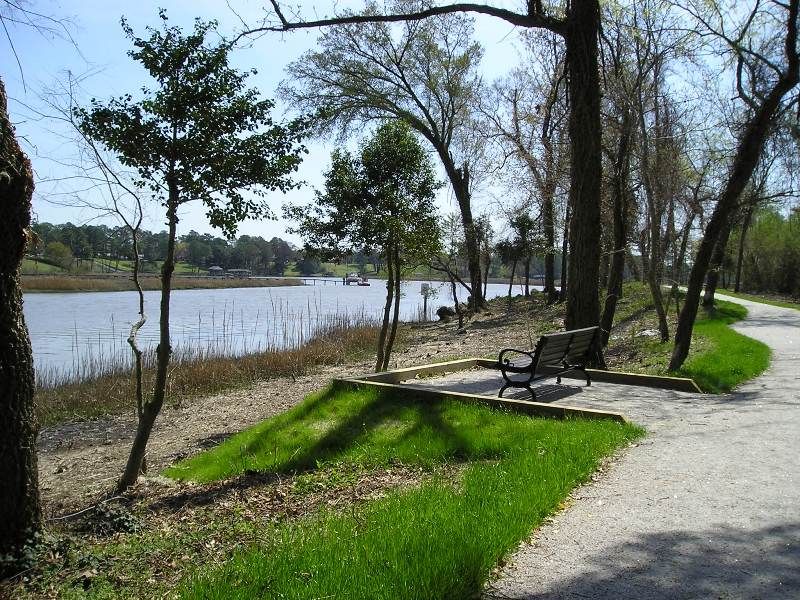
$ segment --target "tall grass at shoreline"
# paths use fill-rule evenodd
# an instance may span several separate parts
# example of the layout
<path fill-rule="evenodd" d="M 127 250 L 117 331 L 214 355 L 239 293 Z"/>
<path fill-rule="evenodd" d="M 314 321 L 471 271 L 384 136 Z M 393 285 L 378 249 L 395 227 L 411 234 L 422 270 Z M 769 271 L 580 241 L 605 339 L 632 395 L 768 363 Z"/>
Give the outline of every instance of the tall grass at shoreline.
<path fill-rule="evenodd" d="M 22 287 L 25 292 L 81 292 L 102 291 L 107 292 L 136 290 L 129 276 L 81 276 L 59 275 L 22 275 Z M 270 287 L 301 285 L 298 279 L 284 278 L 276 278 L 262 279 L 258 278 L 242 279 L 234 279 L 207 277 L 182 277 L 178 276 L 173 278 L 172 289 L 176 290 L 185 289 L 212 289 L 235 288 Z M 161 289 L 161 282 L 159 277 L 153 276 L 141 276 L 140 281 L 145 291 L 156 291 Z"/>
<path fill-rule="evenodd" d="M 185 344 L 174 347 L 168 385 L 168 397 L 176 402 L 250 384 L 266 378 L 304 375 L 319 366 L 338 364 L 367 357 L 374 351 L 378 330 L 377 320 L 362 311 L 352 314 L 338 312 L 328 315 L 314 314 L 314 307 L 310 303 L 303 312 L 293 313 L 282 303 L 273 304 L 271 323 L 273 330 L 267 344 L 251 346 L 236 340 L 237 335 L 246 335 L 244 324 L 239 332 L 232 313 L 225 313 L 216 335 L 200 344 Z M 80 356 L 69 370 L 41 369 L 37 370 L 37 404 L 40 421 L 46 425 L 66 420 L 86 418 L 133 409 L 134 385 L 130 352 L 121 349 L 111 352 L 86 353 Z M 155 364 L 155 349 L 151 348 L 145 351 L 145 389 L 151 387 Z"/>

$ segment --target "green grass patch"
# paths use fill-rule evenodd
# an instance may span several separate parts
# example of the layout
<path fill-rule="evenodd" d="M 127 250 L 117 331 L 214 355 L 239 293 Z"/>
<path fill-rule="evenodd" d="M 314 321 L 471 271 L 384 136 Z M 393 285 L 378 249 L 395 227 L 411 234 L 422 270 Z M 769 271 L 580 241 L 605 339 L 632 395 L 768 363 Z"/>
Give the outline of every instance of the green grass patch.
<path fill-rule="evenodd" d="M 761 342 L 743 335 L 733 330 L 729 325 L 746 317 L 748 312 L 745 307 L 731 302 L 717 300 L 714 308 L 702 312 L 695 325 L 693 336 L 702 339 L 705 343 L 702 351 L 691 354 L 680 370 L 678 374 L 694 379 L 703 390 L 716 393 L 729 391 L 741 383 L 757 376 L 768 368 L 771 354 L 769 347 Z"/>
<path fill-rule="evenodd" d="M 692 378 L 704 392 L 715 393 L 728 392 L 740 384 L 757 376 L 768 368 L 771 354 L 768 346 L 731 329 L 730 324 L 745 318 L 747 314 L 746 308 L 738 304 L 717 299 L 715 307 L 710 310 L 700 307 L 694 328 L 689 357 L 678 372 L 669 372 L 667 368 L 673 349 L 673 340 L 663 344 L 656 338 L 637 335 L 642 328 L 653 330 L 657 327 L 654 314 L 649 313 L 631 329 L 631 337 L 613 338 L 606 352 L 607 362 L 611 369 L 650 374 L 679 376 Z M 675 323 L 671 322 L 671 329 L 674 333 Z"/>
<path fill-rule="evenodd" d="M 40 261 L 28 258 L 24 258 L 21 265 L 21 272 L 24 274 L 44 274 L 65 273 L 65 269 L 61 267 Z"/>
<path fill-rule="evenodd" d="M 273 473 L 304 471 L 352 463 L 367 467 L 404 463 L 431 467 L 444 463 L 464 465 L 457 483 L 436 475 L 418 487 L 395 492 L 345 513 L 324 511 L 301 521 L 272 526 L 261 537 L 262 541 L 241 551 L 219 568 L 196 575 L 180 591 L 188 598 L 464 598 L 477 594 L 497 563 L 564 500 L 569 491 L 595 470 L 600 459 L 643 432 L 635 426 L 608 421 L 538 419 L 451 400 L 423 401 L 410 394 L 381 394 L 376 391 L 333 387 L 311 397 L 293 410 L 239 434 L 214 449 L 165 471 L 169 476 L 204 481 L 254 470 Z"/>
<path fill-rule="evenodd" d="M 725 289 L 720 289 L 719 293 L 729 296 L 769 305 L 797 310 L 800 310 L 800 302 L 784 299 L 777 297 L 737 292 Z"/>

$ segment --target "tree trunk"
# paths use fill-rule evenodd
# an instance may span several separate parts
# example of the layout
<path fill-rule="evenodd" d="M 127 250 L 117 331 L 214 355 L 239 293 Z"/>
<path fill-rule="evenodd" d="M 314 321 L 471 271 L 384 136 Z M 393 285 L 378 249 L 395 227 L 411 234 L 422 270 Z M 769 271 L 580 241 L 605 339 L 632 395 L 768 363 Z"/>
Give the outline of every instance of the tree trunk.
<path fill-rule="evenodd" d="M 561 267 L 561 282 L 559 293 L 559 302 L 564 302 L 567 298 L 567 287 L 568 275 L 567 271 L 568 265 L 568 242 L 570 229 L 571 211 L 569 200 L 565 212 L 565 217 L 562 246 Z"/>
<path fill-rule="evenodd" d="M 395 246 L 393 256 L 389 259 L 394 261 L 394 309 L 392 317 L 391 328 L 386 344 L 386 348 L 384 354 L 382 369 L 383 371 L 388 370 L 390 358 L 396 336 L 399 319 L 399 311 L 401 295 L 401 265 L 399 253 L 399 249 Z"/>
<path fill-rule="evenodd" d="M 746 235 L 749 229 L 754 210 L 752 205 L 746 209 L 742 226 L 738 250 L 734 292 L 740 292 L 741 286 L 741 278 L 743 266 L 744 251 L 745 247 Z"/>
<path fill-rule="evenodd" d="M 138 310 L 139 318 L 131 327 L 127 342 L 130 346 L 134 355 L 134 372 L 137 419 L 141 420 L 143 414 L 144 404 L 143 379 L 143 352 L 138 344 L 138 333 L 147 321 L 145 310 L 145 301 L 144 294 L 139 277 L 140 265 L 138 239 L 138 226 L 131 227 L 133 254 L 134 252 L 132 278 L 138 297 Z M 141 472 L 146 473 L 146 456 L 142 462 Z"/>
<path fill-rule="evenodd" d="M 36 442 L 38 428 L 34 400 L 34 373 L 31 346 L 23 311 L 23 294 L 20 286 L 19 269 L 24 255 L 31 215 L 31 200 L 34 187 L 31 164 L 19 146 L 7 110 L 7 99 L 4 83 L 0 80 L 0 209 L 0 342 L 0 465 L 0 554 L 18 558 L 21 548 L 41 526 L 41 509 L 38 485 Z M 5 567 L 14 566 L 3 562 L 0 566 L 0 578 Z"/>
<path fill-rule="evenodd" d="M 517 263 L 516 257 L 512 262 L 512 268 L 509 280 L 508 295 L 509 300 L 511 299 L 513 287 L 514 279 Z"/>
<path fill-rule="evenodd" d="M 689 279 L 686 300 L 680 314 L 675 337 L 675 345 L 668 369 L 674 371 L 681 367 L 689 353 L 693 328 L 697 313 L 703 280 L 707 271 L 713 250 L 728 219 L 736 208 L 738 200 L 750 179 L 759 159 L 772 122 L 783 98 L 798 82 L 800 71 L 800 59 L 797 55 L 797 32 L 798 0 L 790 0 L 786 44 L 788 52 L 788 68 L 764 99 L 745 129 L 739 141 L 729 176 L 712 215 L 707 224 Z"/>
<path fill-rule="evenodd" d="M 527 255 L 524 262 L 525 269 L 524 280 L 524 295 L 527 299 L 530 295 L 530 269 L 531 257 Z"/>
<path fill-rule="evenodd" d="M 702 303 L 704 307 L 713 307 L 715 299 L 715 292 L 719 282 L 720 272 L 723 265 L 728 241 L 733 224 L 729 222 L 720 235 L 713 252 L 710 264 L 710 268 L 707 274 L 705 291 Z"/>
<path fill-rule="evenodd" d="M 491 263 L 491 253 L 487 251 L 486 263 L 484 268 L 483 277 L 483 291 L 482 296 L 484 303 L 486 300 L 488 288 L 488 282 L 489 274 Z"/>
<path fill-rule="evenodd" d="M 394 272 L 393 263 L 391 255 L 392 251 L 392 240 L 390 239 L 387 249 L 387 258 L 386 262 L 387 272 L 387 280 L 386 285 L 387 291 L 384 309 L 381 329 L 379 334 L 377 350 L 375 371 L 378 372 L 383 370 L 385 347 L 389 326 L 391 310 L 394 293 Z"/>
<path fill-rule="evenodd" d="M 168 368 L 172 351 L 170 335 L 170 307 L 172 276 L 175 268 L 176 233 L 178 218 L 177 211 L 179 203 L 177 186 L 169 180 L 169 196 L 167 212 L 168 224 L 167 253 L 162 268 L 159 331 L 159 343 L 156 350 L 156 372 L 152 395 L 149 401 L 144 405 L 127 463 L 122 475 L 117 485 L 117 492 L 123 492 L 136 483 L 145 459 L 146 448 L 156 419 L 164 403 L 168 376 Z"/>
<path fill-rule="evenodd" d="M 548 189 L 542 200 L 542 211 L 544 240 L 546 245 L 544 260 L 544 289 L 547 303 L 551 304 L 556 301 L 558 297 L 558 293 L 555 288 L 555 278 L 554 274 L 555 264 L 555 220 L 553 196 Z"/>
<path fill-rule="evenodd" d="M 597 59 L 600 24 L 599 2 L 595 0 L 573 0 L 567 18 L 565 37 L 566 57 L 569 72 L 568 85 L 570 105 L 569 130 L 571 142 L 571 165 L 569 199 L 574 214 L 570 225 L 567 300 L 565 326 L 568 330 L 599 324 L 600 310 L 598 290 L 599 272 L 601 181 L 601 137 L 599 68 Z"/>
<path fill-rule="evenodd" d="M 470 279 L 471 296 L 470 305 L 475 311 L 484 308 L 484 299 L 482 295 L 482 276 L 480 262 L 480 246 L 471 208 L 470 183 L 469 167 L 466 163 L 461 168 L 457 168 L 447 148 L 440 145 L 434 144 L 450 180 L 459 208 L 465 236 L 465 248 L 467 255 L 467 263 Z"/>
<path fill-rule="evenodd" d="M 631 131 L 630 114 L 627 109 L 623 114 L 615 162 L 615 170 L 613 180 L 613 210 L 614 242 L 607 288 L 607 293 L 600 325 L 602 346 L 607 347 L 618 301 L 621 296 L 627 245 L 627 213 L 628 184 L 630 164 L 630 145 Z"/>

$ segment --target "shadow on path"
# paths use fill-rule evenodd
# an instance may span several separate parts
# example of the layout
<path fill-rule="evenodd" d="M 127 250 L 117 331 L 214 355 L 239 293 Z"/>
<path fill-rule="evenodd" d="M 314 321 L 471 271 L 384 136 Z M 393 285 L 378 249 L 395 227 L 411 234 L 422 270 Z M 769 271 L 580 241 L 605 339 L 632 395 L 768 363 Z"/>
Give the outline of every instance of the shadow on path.
<path fill-rule="evenodd" d="M 600 549 L 586 557 L 585 571 L 560 580 L 548 589 L 529 593 L 505 594 L 489 586 L 483 597 L 487 599 L 547 600 L 589 598 L 601 600 L 638 598 L 659 599 L 693 599 L 726 598 L 771 599 L 796 598 L 800 587 L 800 522 L 778 524 L 760 529 L 740 529 L 728 526 L 694 532 L 681 530 L 643 536 L 636 541 Z M 536 580 L 536 575 L 518 574 L 518 582 L 524 584 L 526 580 Z"/>

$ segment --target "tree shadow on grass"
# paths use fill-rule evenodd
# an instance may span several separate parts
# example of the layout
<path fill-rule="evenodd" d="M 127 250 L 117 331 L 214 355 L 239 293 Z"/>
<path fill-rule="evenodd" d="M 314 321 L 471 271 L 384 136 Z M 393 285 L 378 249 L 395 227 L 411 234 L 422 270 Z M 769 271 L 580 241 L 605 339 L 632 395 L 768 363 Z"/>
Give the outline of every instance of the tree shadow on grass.
<path fill-rule="evenodd" d="M 529 567 L 527 572 L 510 570 L 509 579 L 487 587 L 484 599 L 510 599 L 523 600 L 589 598 L 600 600 L 628 598 L 669 599 L 741 598 L 764 599 L 799 598 L 800 591 L 800 522 L 786 522 L 760 528 L 743 528 L 723 525 L 703 531 L 676 530 L 642 535 L 636 540 L 598 548 L 579 561 L 574 573 L 542 587 L 538 583 L 544 571 Z M 531 590 L 525 591 L 526 579 L 531 580 Z"/>
<path fill-rule="evenodd" d="M 414 398 L 413 392 L 400 394 L 392 390 L 377 393 L 356 410 L 343 415 L 334 424 L 309 445 L 301 446 L 295 454 L 272 468 L 244 471 L 241 475 L 218 483 L 213 483 L 183 491 L 153 503 L 152 508 L 168 508 L 174 510 L 181 507 L 208 505 L 231 492 L 274 483 L 282 477 L 316 470 L 320 464 L 333 463 L 345 457 L 349 451 L 361 445 L 367 445 L 375 431 L 385 425 L 402 424 L 402 430 L 393 442 L 397 444 L 427 432 L 441 440 L 446 451 L 439 459 L 449 462 L 461 462 L 470 458 L 472 445 L 447 419 L 445 401 L 433 401 Z M 314 421 L 314 413 L 328 402 L 335 402 L 338 394 L 349 391 L 349 387 L 335 384 L 288 414 L 278 417 L 260 431 L 257 438 L 248 444 L 246 450 L 250 454 L 268 451 L 269 445 L 277 436 Z"/>

